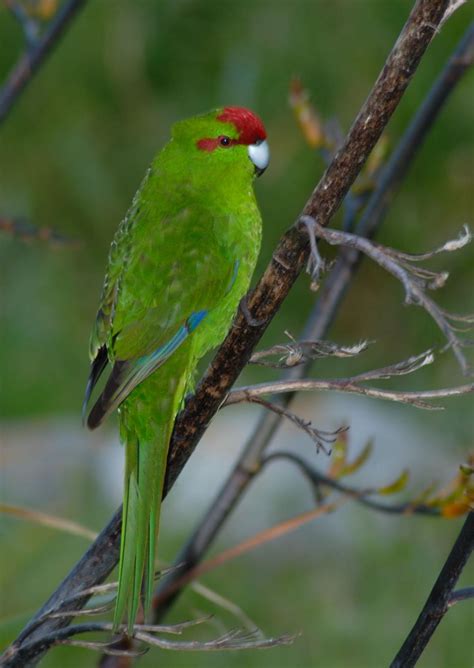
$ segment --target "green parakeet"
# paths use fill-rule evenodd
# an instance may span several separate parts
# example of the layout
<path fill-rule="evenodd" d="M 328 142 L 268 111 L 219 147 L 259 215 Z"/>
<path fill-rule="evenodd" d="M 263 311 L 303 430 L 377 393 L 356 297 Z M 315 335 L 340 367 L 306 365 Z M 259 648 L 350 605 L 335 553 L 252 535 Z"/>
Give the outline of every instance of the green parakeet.
<path fill-rule="evenodd" d="M 169 443 L 175 418 L 186 394 L 191 391 L 198 360 L 225 337 L 240 301 L 248 289 L 259 251 L 261 236 L 261 218 L 252 187 L 254 176 L 263 172 L 268 165 L 269 153 L 264 126 L 256 115 L 244 108 L 226 107 L 174 124 L 170 141 L 155 158 L 112 242 L 103 290 L 90 344 L 91 369 L 84 404 L 84 411 L 96 382 L 109 362 L 111 369 L 104 388 L 87 418 L 88 428 L 95 429 L 114 410 L 118 408 L 121 440 L 124 445 L 126 458 L 118 587 L 114 620 L 116 627 L 127 616 L 129 632 L 133 627 L 141 601 L 146 611 L 150 604 L 153 586 L 155 549 Z"/>

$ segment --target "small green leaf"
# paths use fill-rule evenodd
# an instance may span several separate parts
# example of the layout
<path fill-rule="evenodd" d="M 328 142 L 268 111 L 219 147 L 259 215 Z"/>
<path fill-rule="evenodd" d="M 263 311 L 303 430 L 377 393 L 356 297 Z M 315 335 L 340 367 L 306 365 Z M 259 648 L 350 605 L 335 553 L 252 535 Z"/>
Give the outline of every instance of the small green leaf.
<path fill-rule="evenodd" d="M 339 478 L 343 469 L 347 466 L 347 455 L 348 449 L 347 432 L 341 432 L 338 437 L 336 442 L 332 446 L 331 464 L 327 473 L 331 478 Z"/>
<path fill-rule="evenodd" d="M 378 488 L 377 492 L 382 495 L 389 495 L 397 493 L 403 490 L 406 486 L 408 482 L 409 478 L 409 472 L 406 468 L 393 482 L 385 486 Z"/>
<path fill-rule="evenodd" d="M 423 505 L 421 504 L 430 505 L 435 505 L 433 502 L 433 496 L 438 486 L 438 482 L 433 482 L 420 492 L 411 502 L 414 505 Z"/>
<path fill-rule="evenodd" d="M 369 439 L 361 451 L 357 456 L 352 462 L 348 463 L 340 469 L 339 474 L 340 477 L 349 475 L 359 470 L 366 462 L 372 453 L 373 451 L 374 444 L 372 439 Z"/>

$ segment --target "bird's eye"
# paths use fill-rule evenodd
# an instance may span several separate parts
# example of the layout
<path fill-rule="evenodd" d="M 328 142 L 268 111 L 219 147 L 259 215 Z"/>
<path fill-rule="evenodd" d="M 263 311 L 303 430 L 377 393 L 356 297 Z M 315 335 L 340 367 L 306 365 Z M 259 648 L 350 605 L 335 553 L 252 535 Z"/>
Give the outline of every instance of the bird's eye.
<path fill-rule="evenodd" d="M 225 147 L 229 147 L 231 144 L 232 143 L 230 138 L 227 136 L 223 136 L 219 137 L 219 142 L 221 146 Z"/>

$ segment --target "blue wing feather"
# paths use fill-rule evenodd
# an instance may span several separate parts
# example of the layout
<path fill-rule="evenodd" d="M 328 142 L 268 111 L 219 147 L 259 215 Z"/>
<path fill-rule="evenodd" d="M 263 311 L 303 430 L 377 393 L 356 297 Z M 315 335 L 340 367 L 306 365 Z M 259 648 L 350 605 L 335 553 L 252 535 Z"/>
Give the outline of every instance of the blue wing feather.
<path fill-rule="evenodd" d="M 90 428 L 95 428 L 102 422 L 105 417 L 118 407 L 136 386 L 163 364 L 199 325 L 208 314 L 208 310 L 200 310 L 191 314 L 169 341 L 151 353 L 129 362 L 116 362 L 105 387 L 89 415 L 87 423 Z"/>

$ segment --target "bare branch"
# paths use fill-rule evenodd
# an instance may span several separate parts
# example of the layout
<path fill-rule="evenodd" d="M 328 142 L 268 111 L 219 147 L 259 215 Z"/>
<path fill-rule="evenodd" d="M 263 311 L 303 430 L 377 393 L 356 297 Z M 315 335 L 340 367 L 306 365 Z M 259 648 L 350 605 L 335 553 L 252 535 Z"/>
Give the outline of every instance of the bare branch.
<path fill-rule="evenodd" d="M 230 393 L 222 406 L 227 406 L 244 402 L 255 402 L 256 398 L 269 394 L 275 394 L 302 391 L 333 391 L 360 394 L 368 397 L 413 405 L 418 408 L 429 410 L 442 410 L 442 406 L 430 404 L 427 400 L 437 399 L 463 395 L 474 392 L 474 384 L 469 384 L 436 390 L 413 392 L 392 391 L 362 386 L 350 382 L 350 379 L 316 380 L 302 380 L 290 381 L 277 381 L 273 383 L 265 383 L 237 388 Z"/>
<path fill-rule="evenodd" d="M 417 662 L 441 620 L 449 608 L 454 587 L 474 548 L 474 512 L 469 512 L 458 537 L 416 622 L 395 658 L 391 664 L 390 668 L 412 668 Z"/>
<path fill-rule="evenodd" d="M 274 368 L 291 368 L 312 360 L 330 357 L 344 358 L 356 356 L 363 352 L 367 349 L 371 342 L 367 341 L 362 341 L 356 344 L 349 346 L 342 346 L 333 342 L 325 341 L 296 341 L 289 332 L 285 332 L 291 340 L 291 343 L 275 345 L 268 349 L 254 352 L 250 358 L 249 363 Z M 280 356 L 279 361 L 273 362 L 266 359 L 278 355 Z"/>
<path fill-rule="evenodd" d="M 70 0 L 62 5 L 46 30 L 28 49 L 11 71 L 7 79 L 0 90 L 0 123 L 6 118 L 9 112 L 48 55 L 56 45 L 64 32 L 81 7 L 85 4 L 85 0 Z"/>
<path fill-rule="evenodd" d="M 92 586 L 67 596 L 64 599 L 53 602 L 49 608 L 43 607 L 42 614 L 37 616 L 30 624 L 30 632 L 34 631 L 34 629 L 51 620 L 59 620 L 63 623 L 68 617 L 72 619 L 75 615 L 82 616 L 98 613 L 100 607 L 108 610 L 109 604 L 113 602 L 118 585 L 118 581 L 113 581 L 106 584 Z M 109 593 L 112 597 L 109 602 L 98 608 L 90 607 L 78 608 L 78 601 L 83 601 L 96 596 L 108 595 Z M 173 566 L 174 567 L 164 568 L 155 573 L 155 579 L 168 575 L 177 568 Z M 196 623 L 200 623 L 201 619 L 196 621 L 184 623 L 183 628 Z M 168 632 L 169 627 L 161 626 L 162 630 Z M 176 628 L 175 624 L 172 628 Z"/>
<path fill-rule="evenodd" d="M 188 570 L 174 581 L 172 587 L 167 588 L 164 593 L 158 592 L 154 598 L 153 604 L 155 608 L 161 605 L 163 598 L 169 596 L 172 592 L 206 573 L 211 571 L 220 566 L 267 543 L 277 539 L 324 515 L 334 512 L 346 502 L 344 498 L 334 502 L 321 504 L 314 508 L 259 532 L 237 544 L 225 550 L 194 568 Z"/>
<path fill-rule="evenodd" d="M 468 375 L 470 371 L 469 366 L 462 349 L 466 344 L 456 335 L 453 327 L 437 304 L 425 294 L 425 290 L 438 288 L 444 284 L 448 274 L 438 274 L 413 268 L 407 261 L 400 261 L 400 257 L 406 258 L 410 256 L 374 243 L 367 239 L 354 234 L 326 228 L 321 225 L 314 219 L 304 215 L 301 220 L 301 224 L 308 231 L 311 241 L 311 249 L 316 248 L 315 235 L 323 239 L 331 245 L 340 245 L 356 249 L 369 257 L 399 280 L 403 285 L 405 292 L 405 303 L 418 305 L 425 309 L 436 323 L 445 336 L 457 359 L 464 374 Z M 429 253 L 417 256 L 418 260 L 423 259 L 423 255 L 429 257 L 446 250 L 457 250 L 470 241 L 472 237 L 466 227 L 463 235 L 454 241 L 448 242 L 438 249 Z M 324 263 L 317 249 L 310 262 L 310 270 L 312 274 L 312 280 L 318 282 L 320 273 L 324 270 Z"/>
<path fill-rule="evenodd" d="M 388 379 L 392 377 L 413 373 L 422 367 L 433 362 L 434 355 L 429 351 L 392 365 L 350 377 L 335 379 L 301 379 L 272 381 L 238 388 L 231 390 L 221 407 L 243 402 L 251 402 L 256 403 L 259 398 L 266 395 L 302 391 L 333 391 L 359 394 L 370 397 L 408 404 L 424 409 L 442 409 L 442 407 L 428 403 L 428 400 L 458 396 L 474 392 L 474 383 L 444 389 L 421 391 L 395 391 L 369 387 L 359 384 L 368 380 L 381 379 Z M 290 419 L 301 428 L 305 428 L 305 422 L 284 408 L 265 403 L 265 406 Z"/>
<path fill-rule="evenodd" d="M 33 48 L 37 41 L 39 34 L 39 25 L 34 19 L 30 17 L 21 4 L 15 0 L 3 0 L 5 4 L 20 25 L 23 31 L 27 47 L 29 49 Z"/>
<path fill-rule="evenodd" d="M 391 514 L 404 514 L 408 515 L 415 514 L 438 516 L 441 514 L 438 509 L 423 503 L 409 502 L 398 504 L 387 504 L 369 497 L 379 494 L 377 489 L 358 489 L 345 484 L 336 479 L 322 473 L 304 459 L 295 453 L 283 451 L 279 451 L 270 453 L 263 458 L 262 464 L 265 465 L 277 460 L 287 460 L 297 465 L 316 490 L 322 485 L 326 486 L 371 509 L 380 512 Z"/>
<path fill-rule="evenodd" d="M 452 592 L 449 598 L 448 603 L 449 608 L 458 603 L 467 600 L 474 598 L 474 587 L 465 587 L 467 588 L 460 589 Z"/>
<path fill-rule="evenodd" d="M 90 540 L 94 540 L 97 536 L 97 533 L 73 521 L 29 508 L 25 508 L 5 503 L 0 503 L 0 512 L 18 518 L 45 526 L 74 535 L 81 536 Z"/>
<path fill-rule="evenodd" d="M 447 252 L 453 252 L 462 249 L 472 241 L 472 234 L 468 226 L 464 225 L 457 238 L 449 240 L 440 246 L 430 251 L 419 254 L 413 254 L 407 253 L 372 242 L 374 246 L 380 249 L 387 255 L 391 256 L 397 260 L 406 260 L 408 263 L 426 261 L 440 254 Z"/>
<path fill-rule="evenodd" d="M 45 242 L 55 247 L 76 247 L 81 244 L 77 239 L 73 239 L 56 231 L 49 227 L 37 227 L 22 218 L 17 218 L 4 216 L 0 216 L 0 231 L 8 234 L 11 236 L 28 242 L 35 241 Z"/>
<path fill-rule="evenodd" d="M 250 618 L 235 602 L 223 596 L 209 587 L 199 582 L 194 582 L 191 586 L 193 591 L 212 603 L 235 616 L 239 622 L 241 624 L 250 630 L 256 628 L 256 624 Z"/>
<path fill-rule="evenodd" d="M 51 613 L 44 618 L 54 619 L 55 618 L 59 619 L 63 617 L 86 617 L 98 615 L 101 615 L 108 612 L 112 609 L 114 604 L 112 600 L 111 602 L 105 604 L 93 607 L 91 606 L 87 606 L 81 610 L 63 610 L 57 613 Z"/>
<path fill-rule="evenodd" d="M 262 638 L 256 637 L 261 632 L 257 629 L 249 632 L 238 629 L 234 629 L 215 639 L 208 641 L 183 641 L 169 640 L 156 635 L 163 632 L 163 627 L 148 625 L 135 625 L 133 633 L 127 639 L 138 641 L 150 647 L 152 646 L 171 651 L 212 651 L 262 649 L 293 643 L 295 635 L 284 635 L 277 638 Z M 70 645 L 98 651 L 116 656 L 137 657 L 142 655 L 146 650 L 117 647 L 117 641 L 100 642 L 71 640 L 75 636 L 90 632 L 112 633 L 114 629 L 112 623 L 87 623 L 60 628 L 54 632 L 16 649 L 10 648 L 4 655 L 4 660 L 20 662 L 36 657 L 50 647 L 56 645 Z M 183 628 L 206 620 L 195 620 L 194 622 L 176 625 L 180 634 Z M 117 630 L 123 634 L 127 634 L 127 626 L 122 626 Z"/>
<path fill-rule="evenodd" d="M 434 361 L 434 355 L 432 350 L 428 350 L 416 355 L 412 356 L 407 359 L 389 366 L 358 374 L 351 378 L 352 381 L 359 382 L 370 380 L 388 379 L 390 378 L 413 373 L 425 366 L 432 364 Z"/>
<path fill-rule="evenodd" d="M 466 5 L 467 0 L 450 0 L 449 4 L 447 8 L 444 16 L 438 28 L 438 32 L 457 10 L 459 10 L 465 3 Z M 474 54 L 470 55 L 474 56 Z"/>
<path fill-rule="evenodd" d="M 195 641 L 180 642 L 165 640 L 149 634 L 141 632 L 135 632 L 134 637 L 135 639 L 163 649 L 185 651 L 213 651 L 234 650 L 267 649 L 272 647 L 290 644 L 294 642 L 295 636 L 288 634 L 275 638 L 259 639 L 260 631 L 257 629 L 251 632 L 236 629 L 226 633 L 218 638 L 207 642 Z"/>
<path fill-rule="evenodd" d="M 316 446 L 317 452 L 321 450 L 329 456 L 331 453 L 327 446 L 335 442 L 338 436 L 349 429 L 346 425 L 333 431 L 324 431 L 313 427 L 311 422 L 305 420 L 299 416 L 280 405 L 270 402 L 264 400 L 259 397 L 253 397 L 249 396 L 246 400 L 251 403 L 259 404 L 268 410 L 272 411 L 279 415 L 284 417 L 290 421 L 300 429 L 304 431 L 312 440 Z"/>

